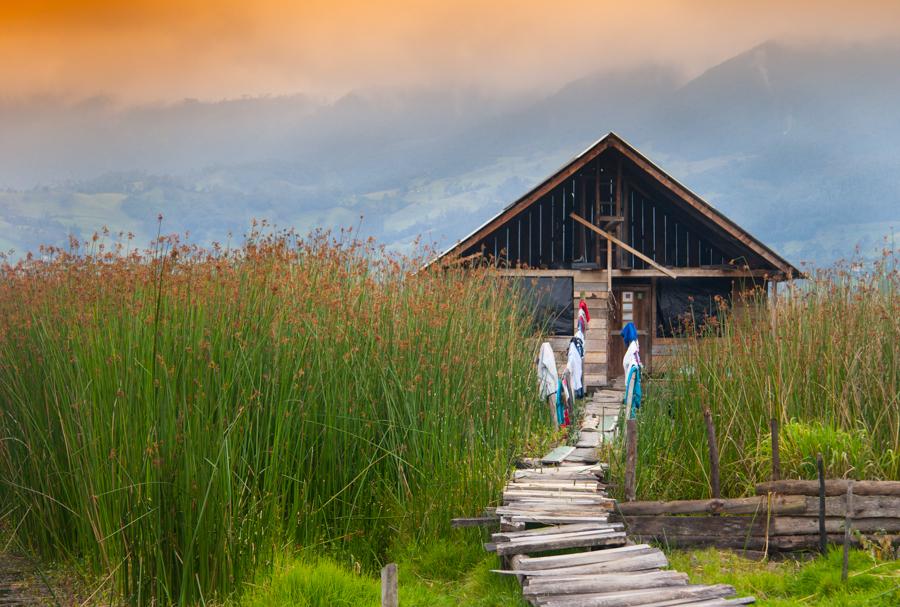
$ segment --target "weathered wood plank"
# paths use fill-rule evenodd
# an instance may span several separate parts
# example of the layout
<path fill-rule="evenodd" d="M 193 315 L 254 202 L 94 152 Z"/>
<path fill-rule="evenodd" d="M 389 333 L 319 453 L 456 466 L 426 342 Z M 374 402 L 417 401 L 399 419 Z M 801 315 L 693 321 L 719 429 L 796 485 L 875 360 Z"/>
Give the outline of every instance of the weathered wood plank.
<path fill-rule="evenodd" d="M 755 597 L 744 597 L 728 599 L 711 599 L 707 600 L 681 599 L 648 603 L 640 606 L 643 607 L 729 607 L 737 605 L 745 605 L 755 603 Z"/>
<path fill-rule="evenodd" d="M 548 513 L 549 514 L 513 515 L 509 517 L 513 522 L 517 522 L 549 525 L 560 524 L 591 523 L 594 522 L 608 522 L 608 517 L 604 515 L 592 516 L 571 516 Z"/>
<path fill-rule="evenodd" d="M 761 495 L 770 492 L 795 495 L 816 496 L 820 493 L 818 481 L 788 480 L 761 482 L 755 486 L 756 493 Z M 860 496 L 889 496 L 900 497 L 900 481 L 854 481 L 854 494 Z M 826 480 L 825 485 L 826 496 L 845 496 L 848 480 Z"/>
<path fill-rule="evenodd" d="M 744 551 L 748 550 L 759 551 L 766 549 L 766 540 L 765 536 L 756 535 L 752 536 L 736 535 L 674 535 L 634 534 L 629 532 L 629 536 L 633 541 L 656 542 L 671 548 L 685 548 L 714 546 L 720 548 L 726 548 Z M 774 538 L 770 537 L 770 542 Z"/>
<path fill-rule="evenodd" d="M 812 517 L 792 517 L 778 516 L 773 518 L 771 525 L 771 534 L 778 535 L 794 535 L 819 534 L 819 519 Z M 864 533 L 883 531 L 890 533 L 900 531 L 900 518 L 862 518 L 853 522 L 854 530 Z M 827 534 L 844 533 L 845 517 L 825 517 L 825 530 Z"/>
<path fill-rule="evenodd" d="M 541 582 L 539 577 L 531 582 L 524 588 L 523 593 L 526 597 L 548 598 L 554 596 L 607 592 L 681 586 L 686 586 L 688 582 L 688 576 L 684 573 L 673 571 L 646 572 L 638 575 L 606 574 L 591 576 L 587 579 Z"/>
<path fill-rule="evenodd" d="M 499 525 L 500 521 L 500 517 L 496 515 L 490 515 L 492 516 L 472 517 L 467 518 L 465 517 L 455 518 L 451 520 L 451 528 L 461 528 L 481 526 Z"/>
<path fill-rule="evenodd" d="M 581 433 L 577 442 L 576 445 L 577 448 L 596 448 L 600 443 L 600 436 L 595 432 L 588 432 L 586 433 Z"/>
<path fill-rule="evenodd" d="M 520 569 L 528 570 L 548 569 L 567 566 L 597 563 L 654 553 L 663 554 L 660 550 L 645 544 L 639 544 L 598 551 L 540 557 L 523 557 L 520 561 Z M 666 566 L 666 563 L 660 566 Z"/>
<path fill-rule="evenodd" d="M 624 557 L 619 559 L 562 566 L 543 569 L 518 569 L 513 572 L 499 572 L 522 574 L 529 576 L 553 578 L 564 578 L 581 575 L 591 575 L 614 572 L 638 572 L 658 569 L 668 565 L 667 559 L 663 553 L 657 550 L 650 553 Z M 605 550 L 596 552 L 605 552 Z"/>
<path fill-rule="evenodd" d="M 769 507 L 767 496 L 759 496 L 746 498 L 670 501 L 641 501 L 616 503 L 616 513 L 625 516 L 638 516 L 672 514 L 690 514 L 711 513 L 742 514 L 766 513 Z M 806 498 L 802 496 L 792 496 L 778 495 L 773 498 L 771 505 L 771 513 L 798 514 L 805 513 L 808 507 Z"/>
<path fill-rule="evenodd" d="M 719 517 L 703 516 L 692 517 L 688 516 L 674 516 L 661 515 L 657 516 L 631 516 L 624 519 L 628 532 L 637 535 L 669 536 L 690 535 L 704 536 L 711 535 L 734 536 L 765 535 L 765 516 L 756 517 L 748 516 L 723 516 Z"/>
<path fill-rule="evenodd" d="M 597 463 L 599 460 L 596 448 L 573 448 L 573 450 L 565 459 L 566 462 L 571 462 Z"/>
<path fill-rule="evenodd" d="M 516 532 L 502 532 L 492 534 L 491 539 L 495 542 L 512 541 L 517 539 L 538 537 L 546 535 L 555 535 L 566 533 L 578 532 L 603 529 L 612 529 L 612 526 L 604 523 L 586 523 L 582 524 L 557 525 Z M 618 529 L 623 528 L 619 525 Z"/>
<path fill-rule="evenodd" d="M 578 534 L 566 538 L 527 542 L 509 542 L 496 545 L 495 550 L 499 555 L 526 554 L 530 553 L 565 549 L 570 548 L 625 544 L 625 532 L 614 532 L 598 531 Z"/>
<path fill-rule="evenodd" d="M 542 463 L 547 464 L 557 464 L 562 462 L 574 452 L 576 448 L 569 446 L 562 446 L 554 449 L 542 458 Z"/>
<path fill-rule="evenodd" d="M 647 604 L 648 600 L 657 602 L 684 598 L 705 599 L 724 598 L 734 594 L 734 588 L 728 585 L 721 584 L 711 586 L 695 585 L 680 587 L 629 591 L 583 595 L 570 595 L 546 601 L 540 601 L 539 604 L 549 607 L 630 607 Z"/>
<path fill-rule="evenodd" d="M 854 484 L 853 514 L 854 518 L 900 518 L 900 498 L 889 496 L 859 496 L 855 494 L 857 484 Z M 846 495 L 826 498 L 826 516 L 844 516 L 846 512 Z M 798 496 L 805 500 L 806 506 L 803 514 L 810 516 L 817 516 L 819 507 L 818 498 Z"/>

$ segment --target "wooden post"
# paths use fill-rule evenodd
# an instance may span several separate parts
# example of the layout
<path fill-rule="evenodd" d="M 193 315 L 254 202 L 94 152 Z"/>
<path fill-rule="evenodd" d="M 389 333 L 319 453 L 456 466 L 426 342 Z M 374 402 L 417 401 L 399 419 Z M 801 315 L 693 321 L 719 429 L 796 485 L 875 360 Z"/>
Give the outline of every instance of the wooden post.
<path fill-rule="evenodd" d="M 625 493 L 626 501 L 635 501 L 636 495 L 635 488 L 636 466 L 636 453 L 637 437 L 636 420 L 629 418 L 626 422 L 626 460 L 625 483 Z"/>
<path fill-rule="evenodd" d="M 825 495 L 826 497 L 824 467 L 822 453 L 817 453 L 817 465 L 819 485 L 819 548 L 821 553 L 825 554 L 827 550 L 827 537 L 825 521 L 826 507 Z"/>
<path fill-rule="evenodd" d="M 397 567 L 396 563 L 390 563 L 381 570 L 381 607 L 398 607 L 398 590 Z"/>
<path fill-rule="evenodd" d="M 769 302 L 771 331 L 773 338 L 776 336 L 777 328 L 777 305 L 778 281 L 770 281 L 772 291 L 771 298 Z"/>
<path fill-rule="evenodd" d="M 624 220 L 616 225 L 617 233 L 622 241 L 627 241 L 628 216 L 624 209 L 623 200 L 623 188 L 622 165 L 621 157 L 617 163 L 616 171 L 615 198 L 615 216 L 620 217 L 624 217 Z M 625 260 L 624 258 L 625 252 L 620 246 L 617 250 L 618 254 L 616 267 L 621 268 L 625 267 Z M 607 246 L 613 246 L 610 241 Z"/>
<path fill-rule="evenodd" d="M 851 536 L 851 528 L 853 512 L 853 481 L 848 481 L 846 496 L 845 527 L 843 550 L 843 558 L 841 579 L 846 582 L 848 577 L 849 557 L 849 552 Z"/>
<path fill-rule="evenodd" d="M 606 264 L 607 276 L 607 292 L 608 298 L 612 298 L 612 247 L 613 243 L 608 239 L 606 240 L 607 246 Z"/>
<path fill-rule="evenodd" d="M 772 455 L 772 480 L 775 481 L 780 480 L 780 462 L 779 439 L 779 423 L 778 418 L 774 417 L 770 419 Z"/>
<path fill-rule="evenodd" d="M 707 406 L 703 413 L 707 431 L 710 459 L 710 468 L 712 499 L 718 499 L 722 496 L 720 494 L 719 469 L 719 457 L 716 443 L 715 432 L 710 410 Z"/>

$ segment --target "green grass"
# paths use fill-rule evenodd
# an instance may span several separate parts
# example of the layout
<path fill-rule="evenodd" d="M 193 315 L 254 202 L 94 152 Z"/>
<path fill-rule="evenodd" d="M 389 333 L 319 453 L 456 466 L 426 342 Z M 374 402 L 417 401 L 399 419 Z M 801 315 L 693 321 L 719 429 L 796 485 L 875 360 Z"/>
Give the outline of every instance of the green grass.
<path fill-rule="evenodd" d="M 745 559 L 729 552 L 707 549 L 695 551 L 674 551 L 668 555 L 671 567 L 688 573 L 691 582 L 708 584 L 723 583 L 733 585 L 740 596 L 755 596 L 761 606 L 778 607 L 849 607 L 853 606 L 892 607 L 900 603 L 900 561 L 892 560 L 878 561 L 867 551 L 852 550 L 850 554 L 848 581 L 841 581 L 842 551 L 834 548 L 827 555 L 808 562 L 789 560 L 781 562 L 758 562 Z"/>
<path fill-rule="evenodd" d="M 256 234 L 242 248 L 202 250 L 165 237 L 148 253 L 104 250 L 102 237 L 79 252 L 46 251 L 50 261 L 24 260 L 0 273 L 0 504 L 19 540 L 37 555 L 68 560 L 108 583 L 121 598 L 136 604 L 192 604 L 224 599 L 289 553 L 312 563 L 322 554 L 376 572 L 394 547 L 448 536 L 451 517 L 474 514 L 497 498 L 511 462 L 546 417 L 534 395 L 530 321 L 507 289 L 488 272 L 439 270 L 410 273 L 420 262 L 387 256 L 372 247 L 319 236 L 303 241 L 288 233 Z"/>
<path fill-rule="evenodd" d="M 409 607 L 452 607 L 460 605 L 475 607 L 526 607 L 516 578 L 491 573 L 499 564 L 497 557 L 485 553 L 478 538 L 469 533 L 469 537 L 440 540 L 404 548 L 397 556 L 399 579 L 398 585 L 400 604 Z M 277 567 L 273 575 L 244 595 L 233 607 L 289 607 L 365 606 L 378 607 L 380 603 L 380 581 L 376 575 L 362 572 L 351 563 L 340 563 L 332 559 L 292 560 Z"/>
<path fill-rule="evenodd" d="M 686 325 L 685 349 L 673 370 L 648 382 L 645 401 L 638 417 L 637 499 L 702 499 L 710 496 L 709 457 L 703 411 L 708 406 L 713 416 L 720 459 L 721 494 L 729 498 L 752 494 L 754 484 L 771 479 L 770 418 L 779 420 L 781 472 L 783 478 L 816 479 L 815 454 L 822 452 L 828 478 L 900 480 L 900 306 L 900 278 L 890 254 L 867 273 L 840 267 L 815 274 L 802 284 L 782 288 L 777 307 L 777 323 L 774 332 L 760 290 L 752 291 L 731 310 L 724 309 L 717 319 L 689 319 Z M 613 474 L 620 482 L 624 474 L 622 445 L 610 453 Z"/>

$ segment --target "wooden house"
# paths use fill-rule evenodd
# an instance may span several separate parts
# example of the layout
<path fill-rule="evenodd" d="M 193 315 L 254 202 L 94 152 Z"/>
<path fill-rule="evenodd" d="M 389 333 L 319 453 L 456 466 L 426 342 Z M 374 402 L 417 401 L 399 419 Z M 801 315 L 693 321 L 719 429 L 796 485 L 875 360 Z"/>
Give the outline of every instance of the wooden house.
<path fill-rule="evenodd" d="M 680 324 L 688 317 L 715 315 L 718 303 L 734 301 L 734 293 L 753 285 L 767 289 L 776 282 L 801 275 L 795 267 L 670 176 L 616 134 L 609 133 L 435 260 L 447 264 L 483 257 L 497 264 L 506 275 L 527 277 L 536 288 L 536 305 L 555 318 L 551 341 L 561 363 L 574 327 L 575 311 L 581 298 L 587 302 L 591 317 L 586 337 L 585 382 L 588 387 L 604 385 L 622 373 L 623 344 L 618 332 L 626 321 L 636 322 L 643 361 L 651 372 L 662 370 L 677 348 Z"/>

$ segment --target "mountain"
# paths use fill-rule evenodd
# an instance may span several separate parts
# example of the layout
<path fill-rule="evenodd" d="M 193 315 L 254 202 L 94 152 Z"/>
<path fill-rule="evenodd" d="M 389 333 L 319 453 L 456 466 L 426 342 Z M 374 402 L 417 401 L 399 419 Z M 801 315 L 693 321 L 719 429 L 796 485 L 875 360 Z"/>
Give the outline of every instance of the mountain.
<path fill-rule="evenodd" d="M 303 96 L 243 99 L 211 103 L 188 101 L 171 105 L 121 109 L 103 97 L 73 105 L 50 99 L 0 106 L 0 187 L 0 248 L 33 249 L 40 243 L 62 244 L 71 232 L 83 237 L 105 224 L 149 240 L 160 212 L 167 232 L 189 231 L 203 243 L 243 234 L 253 217 L 304 230 L 323 227 L 353 226 L 395 248 L 408 248 L 417 235 L 442 248 L 466 234 L 606 132 L 615 130 L 690 188 L 793 261 L 824 264 L 850 254 L 857 243 L 869 254 L 900 220 L 900 49 L 894 44 L 791 46 L 771 41 L 724 62 L 686 82 L 679 72 L 663 66 L 589 75 L 552 92 L 520 98 L 501 97 L 474 90 L 361 90 L 330 103 Z"/>

